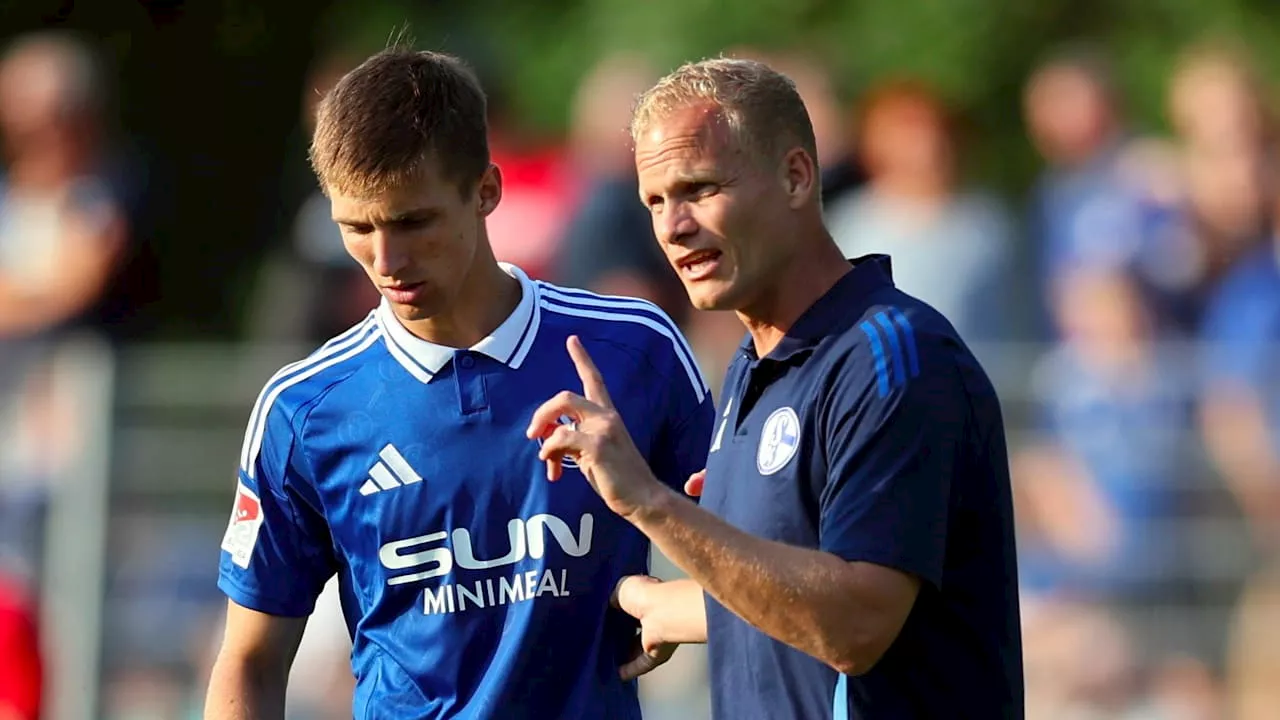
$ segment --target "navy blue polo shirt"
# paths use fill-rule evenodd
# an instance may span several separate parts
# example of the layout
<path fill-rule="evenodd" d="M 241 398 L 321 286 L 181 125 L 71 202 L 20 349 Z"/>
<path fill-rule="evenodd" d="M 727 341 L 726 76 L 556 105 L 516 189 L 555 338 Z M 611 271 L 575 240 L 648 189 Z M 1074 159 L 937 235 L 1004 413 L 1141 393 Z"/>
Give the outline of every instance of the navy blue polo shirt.
<path fill-rule="evenodd" d="M 708 597 L 707 617 L 714 718 L 728 720 L 963 718 L 1022 718 L 1023 680 L 1011 490 L 1001 408 L 988 377 L 947 320 L 934 309 L 893 287 L 889 257 L 877 255 L 853 260 L 853 269 L 803 314 L 770 355 L 757 359 L 749 337 L 728 367 L 701 505 L 740 529 L 765 538 L 901 570 L 922 579 L 920 594 L 899 636 L 876 665 L 860 676 L 844 676 L 816 659 L 766 636 Z"/>

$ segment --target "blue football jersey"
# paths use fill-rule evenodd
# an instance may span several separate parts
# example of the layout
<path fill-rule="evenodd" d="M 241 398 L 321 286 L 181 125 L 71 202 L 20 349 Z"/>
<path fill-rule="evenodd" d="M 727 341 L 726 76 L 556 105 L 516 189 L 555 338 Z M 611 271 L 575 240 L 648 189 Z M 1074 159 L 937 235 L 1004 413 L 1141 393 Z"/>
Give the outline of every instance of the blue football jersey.
<path fill-rule="evenodd" d="M 344 613 L 353 641 L 352 662 L 357 681 L 353 714 L 358 719 L 529 718 L 561 720 L 640 717 L 636 683 L 620 681 L 617 670 L 634 637 L 635 623 L 608 603 L 619 578 L 647 570 L 649 545 L 642 533 L 609 511 L 571 462 L 560 482 L 550 483 L 525 430 L 535 408 L 561 390 L 583 390 L 564 343 L 577 334 L 597 364 L 634 441 L 660 479 L 676 488 L 705 463 L 714 411 L 708 388 L 683 337 L 667 316 L 647 301 L 602 296 L 532 281 L 516 267 L 502 266 L 523 284 L 519 308 L 492 334 L 469 350 L 440 347 L 409 334 L 384 303 L 362 323 L 270 378 L 251 413 L 242 450 L 234 509 L 222 546 L 219 587 L 239 605 L 281 616 L 307 616 L 326 581 L 337 573 Z"/>

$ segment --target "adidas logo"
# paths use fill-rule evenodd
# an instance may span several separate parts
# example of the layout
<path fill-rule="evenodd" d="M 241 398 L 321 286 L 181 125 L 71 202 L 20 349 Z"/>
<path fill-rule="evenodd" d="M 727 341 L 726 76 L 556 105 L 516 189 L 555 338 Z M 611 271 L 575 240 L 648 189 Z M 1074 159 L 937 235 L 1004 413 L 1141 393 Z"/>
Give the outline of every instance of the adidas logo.
<path fill-rule="evenodd" d="M 418 483 L 422 482 L 422 477 L 417 474 L 393 445 L 389 444 L 383 448 L 379 454 L 381 461 L 374 464 L 369 471 L 370 478 L 359 489 L 360 495 L 367 496 L 385 490 L 390 490 L 405 485 Z"/>

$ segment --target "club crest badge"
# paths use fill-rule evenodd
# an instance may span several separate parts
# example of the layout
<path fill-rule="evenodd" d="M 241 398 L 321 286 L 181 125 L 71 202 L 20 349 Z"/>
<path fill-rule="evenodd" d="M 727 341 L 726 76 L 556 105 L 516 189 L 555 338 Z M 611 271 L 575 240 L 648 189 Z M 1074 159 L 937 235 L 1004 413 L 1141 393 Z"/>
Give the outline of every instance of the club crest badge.
<path fill-rule="evenodd" d="M 790 407 L 782 407 L 772 412 L 765 421 L 761 434 L 757 454 L 757 468 L 761 475 L 771 475 L 785 466 L 796 454 L 799 444 L 800 425 L 796 412 Z"/>

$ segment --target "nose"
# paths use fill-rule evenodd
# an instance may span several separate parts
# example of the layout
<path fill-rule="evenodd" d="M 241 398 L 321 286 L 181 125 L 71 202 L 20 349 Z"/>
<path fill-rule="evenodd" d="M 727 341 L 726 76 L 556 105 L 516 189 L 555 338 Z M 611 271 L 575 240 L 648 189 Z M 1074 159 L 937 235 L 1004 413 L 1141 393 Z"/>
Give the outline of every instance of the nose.
<path fill-rule="evenodd" d="M 372 245 L 373 253 L 373 270 L 382 277 L 396 277 L 408 264 L 408 255 L 402 243 L 397 240 L 393 233 L 385 230 L 378 230 L 374 234 Z"/>
<path fill-rule="evenodd" d="M 654 230 L 657 237 L 663 244 L 680 244 L 697 234 L 699 227 L 688 205 L 684 203 L 669 203 L 662 212 L 656 213 L 653 217 Z"/>

